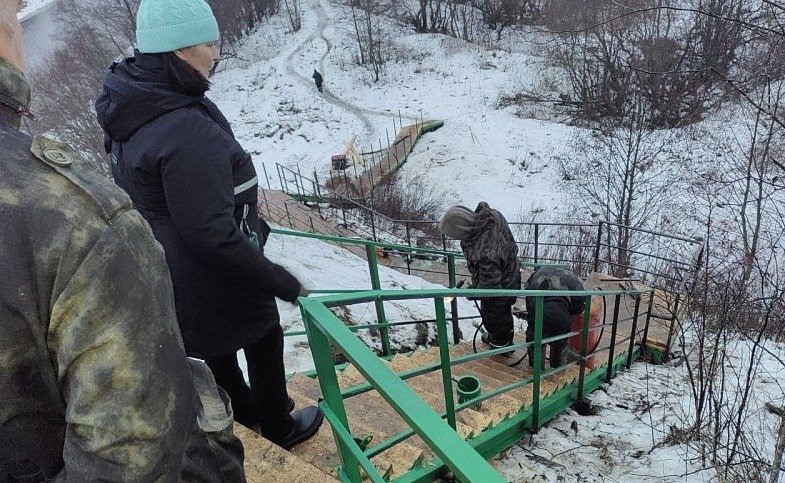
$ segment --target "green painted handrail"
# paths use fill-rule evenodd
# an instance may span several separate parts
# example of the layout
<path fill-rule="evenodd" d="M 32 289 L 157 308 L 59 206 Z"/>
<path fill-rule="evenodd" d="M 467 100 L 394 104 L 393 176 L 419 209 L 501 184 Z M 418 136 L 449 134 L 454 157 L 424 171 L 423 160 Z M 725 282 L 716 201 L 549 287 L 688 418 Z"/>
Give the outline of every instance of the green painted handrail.
<path fill-rule="evenodd" d="M 509 350 L 505 348 L 464 356 L 451 362 L 449 352 L 444 298 L 450 296 L 532 296 L 536 298 L 535 341 L 515 345 L 523 347 L 534 344 L 533 395 L 527 426 L 534 430 L 553 416 L 540 400 L 540 380 L 560 370 L 541 371 L 542 344 L 557 338 L 542 338 L 542 305 L 544 296 L 564 295 L 579 296 L 633 294 L 652 294 L 654 289 L 630 290 L 540 291 L 456 289 L 403 290 L 378 290 L 327 295 L 299 299 L 324 399 L 323 404 L 330 409 L 330 423 L 343 429 L 335 432 L 336 442 L 343 466 L 340 474 L 349 481 L 360 482 L 360 466 L 375 480 L 382 476 L 369 472 L 370 457 L 404 440 L 414 433 L 424 440 L 441 461 L 462 481 L 503 481 L 475 448 L 476 443 L 464 441 L 455 431 L 455 413 L 477 402 L 473 401 L 456 405 L 453 399 L 450 367 L 456 363 L 476 359 Z M 397 374 L 390 369 L 347 327 L 328 308 L 333 306 L 367 302 L 382 304 L 389 300 L 433 298 L 439 339 L 440 363 L 426 366 L 428 370 L 441 369 L 446 411 L 440 415 L 427 405 L 403 380 L 426 371 L 415 369 Z M 372 389 L 377 391 L 411 428 L 361 454 L 351 438 L 343 398 Z M 330 349 L 331 344 L 335 345 L 369 382 L 342 391 L 339 387 Z M 587 385 L 584 375 L 587 356 L 580 356 L 579 361 L 581 369 L 580 382 L 569 394 L 576 400 L 581 400 Z M 481 396 L 483 400 L 527 384 L 528 380 L 504 386 Z M 583 355 L 586 351 L 590 303 L 584 311 L 584 327 L 581 332 Z M 603 375 L 608 378 L 615 372 L 617 365 L 614 361 Z M 631 354 L 622 354 L 622 366 L 632 358 Z M 596 368 L 588 380 L 593 382 L 598 376 Z M 519 435 L 520 428 L 509 427 L 508 431 Z M 618 318 L 614 316 L 614 332 Z M 507 441 L 508 435 L 499 440 Z M 610 352 L 613 356 L 613 343 Z"/>

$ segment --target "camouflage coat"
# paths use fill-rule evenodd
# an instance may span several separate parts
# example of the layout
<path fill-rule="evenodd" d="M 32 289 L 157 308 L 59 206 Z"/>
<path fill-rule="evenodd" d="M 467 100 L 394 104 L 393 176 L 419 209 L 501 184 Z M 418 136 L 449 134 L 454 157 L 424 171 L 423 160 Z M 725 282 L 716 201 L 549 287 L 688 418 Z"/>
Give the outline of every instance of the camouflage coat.
<path fill-rule="evenodd" d="M 118 187 L 88 172 L 87 168 L 67 146 L 37 137 L 35 141 L 16 130 L 17 113 L 0 107 L 0 261 L 0 481 L 40 481 L 53 478 L 63 481 L 176 481 L 188 434 L 197 415 L 193 403 L 194 389 L 175 319 L 172 291 L 162 250 L 155 243 L 150 229 Z M 0 93 L 7 95 L 24 77 L 0 59 Z"/>
<path fill-rule="evenodd" d="M 473 288 L 521 289 L 520 269 L 517 257 L 518 248 L 507 222 L 501 213 L 494 209 L 484 202 L 480 202 L 475 210 L 478 215 L 474 230 L 469 237 L 461 242 L 461 247 L 464 253 L 468 268 L 471 274 Z M 516 301 L 511 297 L 510 305 Z"/>
<path fill-rule="evenodd" d="M 525 284 L 526 290 L 584 290 L 582 282 L 571 270 L 557 267 L 542 266 L 535 270 Z M 553 310 L 566 311 L 567 315 L 572 316 L 583 312 L 585 304 L 584 296 L 550 296 L 544 297 L 545 313 Z M 527 313 L 534 314 L 535 297 L 526 297 Z"/>

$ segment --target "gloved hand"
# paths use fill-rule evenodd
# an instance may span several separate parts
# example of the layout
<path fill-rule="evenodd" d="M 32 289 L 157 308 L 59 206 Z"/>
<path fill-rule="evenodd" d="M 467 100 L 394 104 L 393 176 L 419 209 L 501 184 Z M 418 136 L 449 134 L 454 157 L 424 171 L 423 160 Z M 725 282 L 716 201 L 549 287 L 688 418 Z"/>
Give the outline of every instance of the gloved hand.
<path fill-rule="evenodd" d="M 301 285 L 300 291 L 298 297 L 306 297 L 310 295 L 311 291 L 307 288 L 306 287 Z"/>
<path fill-rule="evenodd" d="M 467 296 L 466 299 L 472 301 L 481 300 L 480 298 L 471 296 Z M 476 284 L 472 283 L 465 287 L 465 288 L 469 289 L 473 289 L 476 288 Z"/>

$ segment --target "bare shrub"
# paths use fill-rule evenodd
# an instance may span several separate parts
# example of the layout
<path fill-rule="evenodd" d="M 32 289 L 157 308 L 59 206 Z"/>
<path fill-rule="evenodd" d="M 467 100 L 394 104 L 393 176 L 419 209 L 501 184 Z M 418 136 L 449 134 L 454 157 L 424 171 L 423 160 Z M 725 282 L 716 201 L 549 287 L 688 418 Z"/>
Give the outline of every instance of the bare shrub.
<path fill-rule="evenodd" d="M 63 28 L 62 48 L 52 53 L 48 62 L 30 75 L 33 92 L 33 109 L 39 120 L 30 126 L 33 131 L 51 135 L 72 146 L 99 172 L 108 176 L 109 170 L 105 160 L 102 131 L 96 120 L 93 104 L 101 88 L 103 73 L 113 60 L 128 54 L 135 39 L 135 16 L 140 0 L 60 0 L 58 9 Z M 277 11 L 277 0 L 247 0 L 239 2 L 227 0 L 212 0 L 211 3 L 221 28 L 222 52 L 226 51 L 265 16 Z"/>
<path fill-rule="evenodd" d="M 63 43 L 66 47 L 55 51 L 44 66 L 30 75 L 34 93 L 34 108 L 39 120 L 31 126 L 37 132 L 47 133 L 69 144 L 83 156 L 93 168 L 105 175 L 109 174 L 103 147 L 103 135 L 96 118 L 93 103 L 101 88 L 103 73 L 112 59 L 122 55 L 130 45 L 135 29 L 135 13 L 138 3 L 115 0 L 99 5 L 89 2 L 78 2 L 74 0 L 61 0 L 61 19 L 65 28 Z"/>
<path fill-rule="evenodd" d="M 440 219 L 442 212 L 442 202 L 445 198 L 445 194 L 428 186 L 423 182 L 416 178 L 405 179 L 396 172 L 384 178 L 374 189 L 371 196 L 367 198 L 366 204 L 374 210 L 394 220 L 405 221 L 427 222 Z M 440 238 L 437 223 L 417 223 L 418 230 L 433 238 Z"/>
<path fill-rule="evenodd" d="M 300 0 L 284 0 L 284 5 L 288 20 L 292 29 L 292 32 L 296 32 L 300 30 L 302 26 L 302 8 Z"/>
<path fill-rule="evenodd" d="M 672 8 L 672 2 L 594 0 L 577 5 L 567 0 L 554 0 L 543 12 L 544 25 L 561 36 L 551 54 L 567 73 L 572 89 L 572 97 L 580 101 L 582 117 L 589 120 L 616 118 L 622 123 L 632 104 L 644 100 L 647 104 L 649 127 L 672 127 L 697 121 L 719 101 L 718 89 L 723 83 L 723 77 L 733 70 L 746 39 L 740 27 L 748 14 L 742 0 L 700 0 L 696 10 Z"/>

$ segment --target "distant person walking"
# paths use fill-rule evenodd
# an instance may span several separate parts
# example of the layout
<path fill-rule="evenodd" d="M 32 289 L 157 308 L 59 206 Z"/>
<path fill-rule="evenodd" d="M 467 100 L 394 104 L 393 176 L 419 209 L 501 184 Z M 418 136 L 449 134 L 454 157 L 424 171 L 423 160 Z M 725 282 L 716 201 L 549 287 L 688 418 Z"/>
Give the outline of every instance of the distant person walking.
<path fill-rule="evenodd" d="M 312 76 L 315 82 L 315 84 L 319 92 L 322 93 L 323 91 L 322 86 L 323 82 L 323 78 L 321 74 L 316 70 L 314 70 L 314 72 Z"/>

